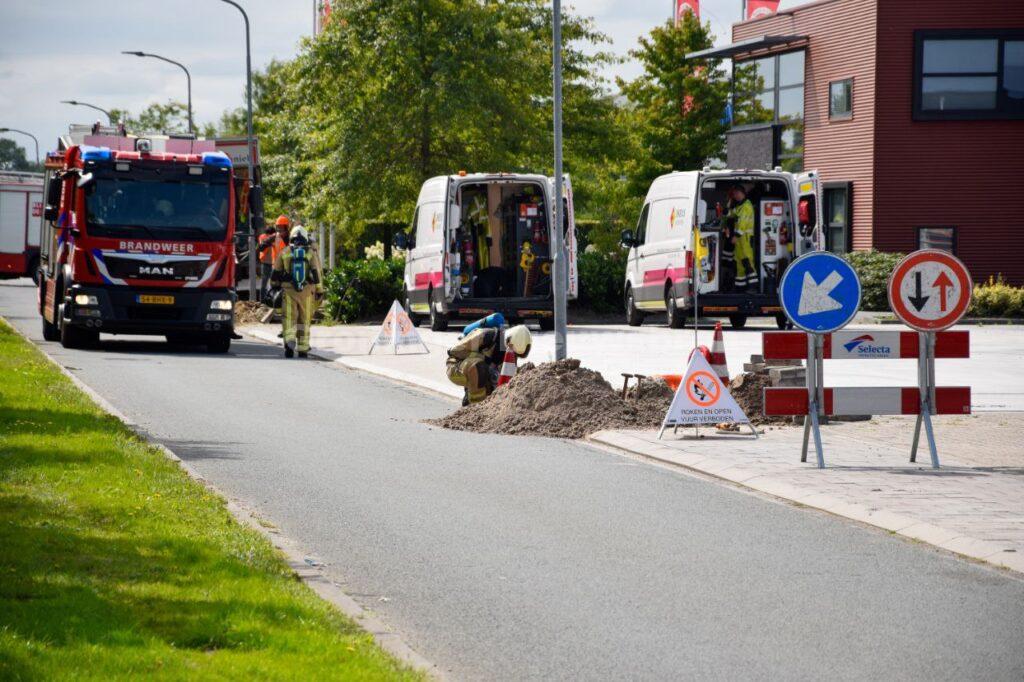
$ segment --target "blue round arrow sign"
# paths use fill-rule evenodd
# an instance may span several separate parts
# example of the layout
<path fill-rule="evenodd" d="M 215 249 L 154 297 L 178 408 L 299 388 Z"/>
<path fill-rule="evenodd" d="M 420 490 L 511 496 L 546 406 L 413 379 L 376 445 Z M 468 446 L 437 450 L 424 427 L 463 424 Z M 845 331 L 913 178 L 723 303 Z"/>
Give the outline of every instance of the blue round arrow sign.
<path fill-rule="evenodd" d="M 780 300 L 784 311 L 795 326 L 812 333 L 830 333 L 843 327 L 851 321 L 858 311 L 861 297 L 861 286 L 857 274 L 845 260 L 831 253 L 818 251 L 806 254 L 795 260 L 785 271 L 779 287 Z"/>

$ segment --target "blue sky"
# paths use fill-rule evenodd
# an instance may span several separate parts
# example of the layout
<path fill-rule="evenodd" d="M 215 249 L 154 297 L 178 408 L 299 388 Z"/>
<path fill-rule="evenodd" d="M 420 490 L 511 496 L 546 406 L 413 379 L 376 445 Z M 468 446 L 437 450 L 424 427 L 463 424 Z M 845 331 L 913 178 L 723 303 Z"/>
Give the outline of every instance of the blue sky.
<path fill-rule="evenodd" d="M 104 108 L 126 108 L 136 112 L 153 101 L 184 100 L 185 78 L 179 68 L 158 61 L 120 55 L 121 50 L 140 50 L 157 53 L 186 64 L 192 72 L 194 108 L 197 122 L 216 120 L 225 108 L 241 105 L 244 86 L 244 35 L 240 14 L 232 7 L 216 0 L 0 0 L 0 127 L 24 128 L 39 137 L 41 148 L 50 148 L 69 123 L 95 121 L 97 112 L 58 103 L 65 99 L 88 101 Z M 295 53 L 298 41 L 312 31 L 313 0 L 239 0 L 251 16 L 254 69 L 274 58 L 287 58 Z M 611 37 L 613 51 L 624 56 L 640 36 L 670 16 L 672 0 L 563 0 L 579 13 L 593 16 L 599 29 Z M 727 42 L 729 24 L 739 18 L 741 0 L 702 0 L 702 18 L 710 20 L 719 42 Z M 629 60 L 605 75 L 634 77 L 640 69 Z M 15 136 L 30 151 L 31 139 Z M 796 0 L 783 0 L 783 7 L 799 4 Z"/>

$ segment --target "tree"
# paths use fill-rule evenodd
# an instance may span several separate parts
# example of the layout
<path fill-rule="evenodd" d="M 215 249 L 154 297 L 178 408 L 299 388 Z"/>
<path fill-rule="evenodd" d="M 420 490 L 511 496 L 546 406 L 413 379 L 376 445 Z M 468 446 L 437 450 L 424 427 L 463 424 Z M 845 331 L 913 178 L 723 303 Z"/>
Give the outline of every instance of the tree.
<path fill-rule="evenodd" d="M 6 138 L 0 138 L 0 170 L 11 171 L 33 171 L 38 172 L 42 170 L 40 164 L 29 160 L 25 148 L 19 145 L 13 140 Z"/>
<path fill-rule="evenodd" d="M 264 75 L 258 110 L 258 129 L 264 154 L 266 189 L 271 204 L 294 207 L 307 216 L 344 227 L 349 240 L 356 238 L 366 222 L 408 222 L 422 180 L 461 169 L 551 172 L 551 13 L 545 0 L 509 0 L 500 3 L 475 0 L 411 0 L 399 3 L 376 0 L 350 0 L 336 4 L 323 34 L 305 43 L 297 59 L 272 65 Z M 613 105 L 593 72 L 610 58 L 606 54 L 583 49 L 605 41 L 588 20 L 565 15 L 565 93 L 566 168 L 573 172 L 587 157 L 615 152 Z"/>
<path fill-rule="evenodd" d="M 726 124 L 723 118 L 730 85 L 717 60 L 686 59 L 684 55 L 711 47 L 714 43 L 709 24 L 702 24 L 693 13 L 684 13 L 678 27 L 669 22 L 652 30 L 649 36 L 640 39 L 640 48 L 630 53 L 644 65 L 644 74 L 630 82 L 618 81 L 623 93 L 635 107 L 634 118 L 643 152 L 629 170 L 633 191 L 641 194 L 657 175 L 673 170 L 689 170 L 699 168 L 723 153 Z"/>

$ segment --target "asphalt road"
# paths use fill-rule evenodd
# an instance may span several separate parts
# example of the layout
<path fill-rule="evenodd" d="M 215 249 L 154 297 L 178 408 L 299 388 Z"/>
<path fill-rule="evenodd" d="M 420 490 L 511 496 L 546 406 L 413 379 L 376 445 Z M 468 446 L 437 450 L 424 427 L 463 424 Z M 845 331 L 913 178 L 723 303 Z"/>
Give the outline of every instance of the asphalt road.
<path fill-rule="evenodd" d="M 1024 675 L 1024 581 L 827 515 L 774 502 L 659 467 L 563 441 L 462 434 L 427 427 L 420 420 L 442 414 L 453 405 L 411 389 L 317 361 L 283 360 L 275 348 L 252 342 L 237 342 L 228 356 L 210 356 L 151 341 L 105 340 L 98 351 L 68 351 L 41 340 L 30 287 L 0 284 L 0 313 L 224 491 L 250 504 L 320 560 L 352 596 L 392 625 L 418 651 L 460 679 L 901 678 L 956 679 L 1021 679 Z"/>

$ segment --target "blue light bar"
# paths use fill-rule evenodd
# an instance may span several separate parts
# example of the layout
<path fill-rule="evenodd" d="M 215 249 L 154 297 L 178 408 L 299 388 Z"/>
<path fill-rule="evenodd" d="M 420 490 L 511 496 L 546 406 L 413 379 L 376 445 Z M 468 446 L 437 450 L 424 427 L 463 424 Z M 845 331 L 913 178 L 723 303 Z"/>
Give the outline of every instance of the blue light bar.
<path fill-rule="evenodd" d="M 106 147 L 99 147 L 84 145 L 81 148 L 81 157 L 83 161 L 109 161 L 112 157 L 112 153 L 110 149 Z"/>
<path fill-rule="evenodd" d="M 204 152 L 202 155 L 202 163 L 208 166 L 223 167 L 232 168 L 232 163 L 229 157 L 224 152 Z"/>

